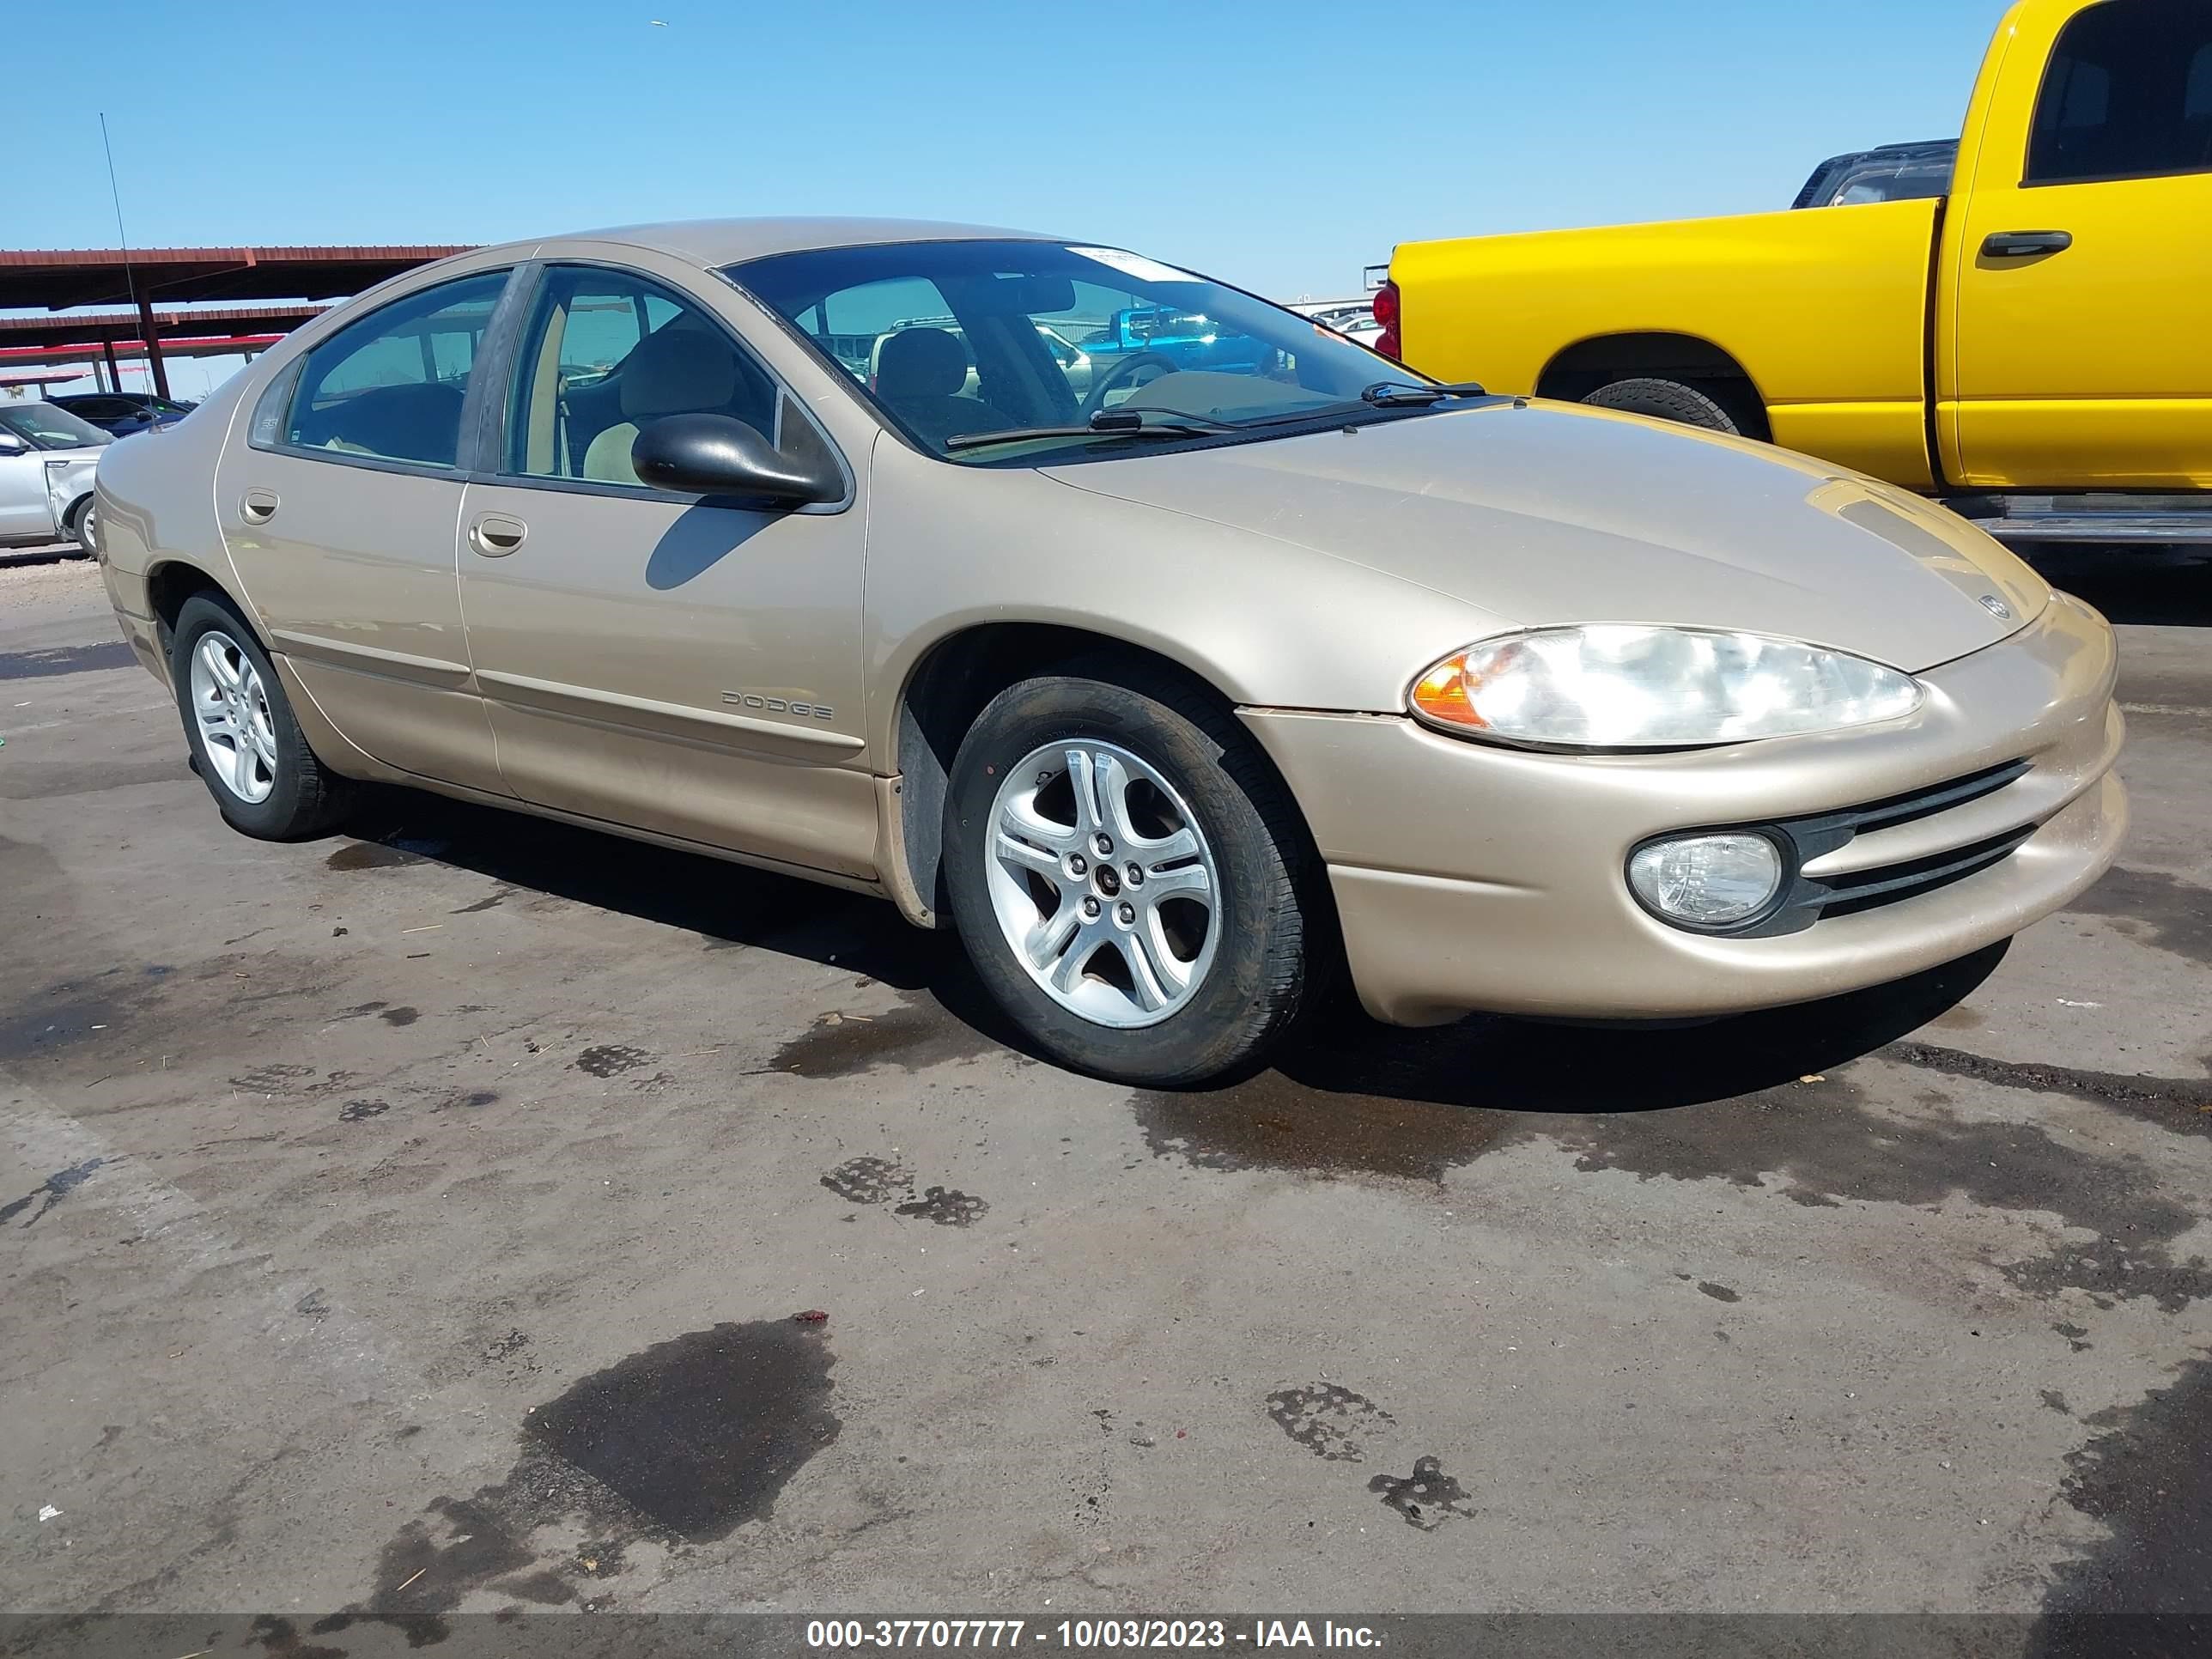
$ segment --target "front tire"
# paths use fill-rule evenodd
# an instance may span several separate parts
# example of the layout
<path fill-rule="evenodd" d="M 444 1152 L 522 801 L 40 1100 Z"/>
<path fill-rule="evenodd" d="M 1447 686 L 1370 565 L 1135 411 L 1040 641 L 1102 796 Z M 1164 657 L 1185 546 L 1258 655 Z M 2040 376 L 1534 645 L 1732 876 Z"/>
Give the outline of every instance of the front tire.
<path fill-rule="evenodd" d="M 976 970 L 997 1001 L 1041 1048 L 1071 1067 L 1132 1085 L 1177 1087 L 1255 1067 L 1313 998 L 1324 897 L 1306 834 L 1282 784 L 1231 714 L 1201 690 L 1166 673 L 1103 662 L 1015 684 L 986 706 L 964 738 L 949 778 L 944 839 L 948 906 Z"/>
<path fill-rule="evenodd" d="M 280 841 L 313 838 L 337 826 L 352 802 L 353 784 L 325 768 L 308 745 L 271 662 L 242 616 L 226 597 L 204 592 L 187 599 L 179 613 L 171 646 L 170 671 L 196 769 L 231 827 L 255 838 Z"/>

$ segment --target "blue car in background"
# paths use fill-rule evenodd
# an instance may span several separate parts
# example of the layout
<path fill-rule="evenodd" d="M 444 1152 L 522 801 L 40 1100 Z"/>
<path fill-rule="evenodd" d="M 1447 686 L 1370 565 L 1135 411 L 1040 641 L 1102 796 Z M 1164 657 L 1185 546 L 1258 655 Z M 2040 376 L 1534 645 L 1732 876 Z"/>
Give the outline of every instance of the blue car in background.
<path fill-rule="evenodd" d="M 1252 374 L 1274 368 L 1277 353 L 1248 336 L 1225 331 L 1210 318 L 1171 307 L 1152 306 L 1126 308 L 1111 313 L 1101 325 L 1085 327 L 1086 319 L 1059 318 L 1034 323 L 1040 340 L 1079 400 L 1097 398 L 1106 407 L 1124 400 L 1164 374 L 1198 369 Z M 883 344 L 907 330 L 927 327 L 957 339 L 968 361 L 963 396 L 982 397 L 973 350 L 957 317 L 945 314 L 899 319 L 880 333 L 832 334 L 819 337 L 838 362 L 862 386 L 874 389 Z"/>
<path fill-rule="evenodd" d="M 1206 369 L 1224 372 L 1256 373 L 1273 354 L 1256 339 L 1226 331 L 1206 315 L 1162 307 L 1139 307 L 1115 312 L 1103 326 L 1083 336 L 1074 343 L 1092 360 L 1094 381 L 1102 379 L 1115 364 L 1143 353 L 1164 358 L 1176 370 Z"/>
<path fill-rule="evenodd" d="M 125 392 L 73 394 L 52 398 L 48 401 L 118 438 L 176 423 L 197 407 L 197 404 L 163 398 L 151 393 Z"/>

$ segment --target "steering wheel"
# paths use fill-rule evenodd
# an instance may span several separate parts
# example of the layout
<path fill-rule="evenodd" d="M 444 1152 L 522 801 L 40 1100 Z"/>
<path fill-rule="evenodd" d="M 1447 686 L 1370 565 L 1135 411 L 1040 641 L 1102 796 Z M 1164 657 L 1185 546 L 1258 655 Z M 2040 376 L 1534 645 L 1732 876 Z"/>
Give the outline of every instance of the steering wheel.
<path fill-rule="evenodd" d="M 1151 350 L 1139 350 L 1108 369 L 1091 386 L 1079 410 L 1085 421 L 1105 407 L 1106 395 L 1134 378 L 1141 369 L 1152 366 L 1168 374 L 1180 373 L 1180 366 L 1164 354 Z"/>

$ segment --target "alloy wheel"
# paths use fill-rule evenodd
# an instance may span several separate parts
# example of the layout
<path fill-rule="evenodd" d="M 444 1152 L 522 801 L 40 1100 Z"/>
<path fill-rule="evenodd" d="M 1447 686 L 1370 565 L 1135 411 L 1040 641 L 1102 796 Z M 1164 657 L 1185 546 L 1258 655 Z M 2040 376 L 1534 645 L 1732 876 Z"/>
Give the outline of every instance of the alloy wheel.
<path fill-rule="evenodd" d="M 275 787 L 278 769 L 277 750 L 266 688 L 255 665 L 232 637 L 219 630 L 210 630 L 201 637 L 193 651 L 190 676 L 191 702 L 207 760 L 218 781 L 239 800 L 255 805 L 268 799 Z"/>
<path fill-rule="evenodd" d="M 1008 770 L 994 801 L 987 885 L 1005 939 L 1029 975 L 1057 1005 L 1094 1024 L 1123 1030 L 1155 1024 L 1189 1002 L 1212 966 L 1218 941 L 1221 884 L 1212 848 L 1182 796 L 1157 769 L 1129 750 L 1103 741 L 1084 739 L 1041 745 Z"/>

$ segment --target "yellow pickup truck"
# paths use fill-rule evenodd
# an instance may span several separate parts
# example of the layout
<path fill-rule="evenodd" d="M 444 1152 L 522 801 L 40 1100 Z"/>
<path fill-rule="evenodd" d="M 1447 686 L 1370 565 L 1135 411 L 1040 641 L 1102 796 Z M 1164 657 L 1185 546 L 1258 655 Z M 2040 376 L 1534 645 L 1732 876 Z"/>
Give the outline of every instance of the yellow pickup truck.
<path fill-rule="evenodd" d="M 1667 416 L 1773 441 L 1939 497 L 2010 539 L 2212 540 L 2212 0 L 2018 0 L 2001 21 L 1973 87 L 1948 195 L 1696 221 L 1401 244 L 1376 308 L 1390 326 L 1378 348 L 1439 379 Z"/>

